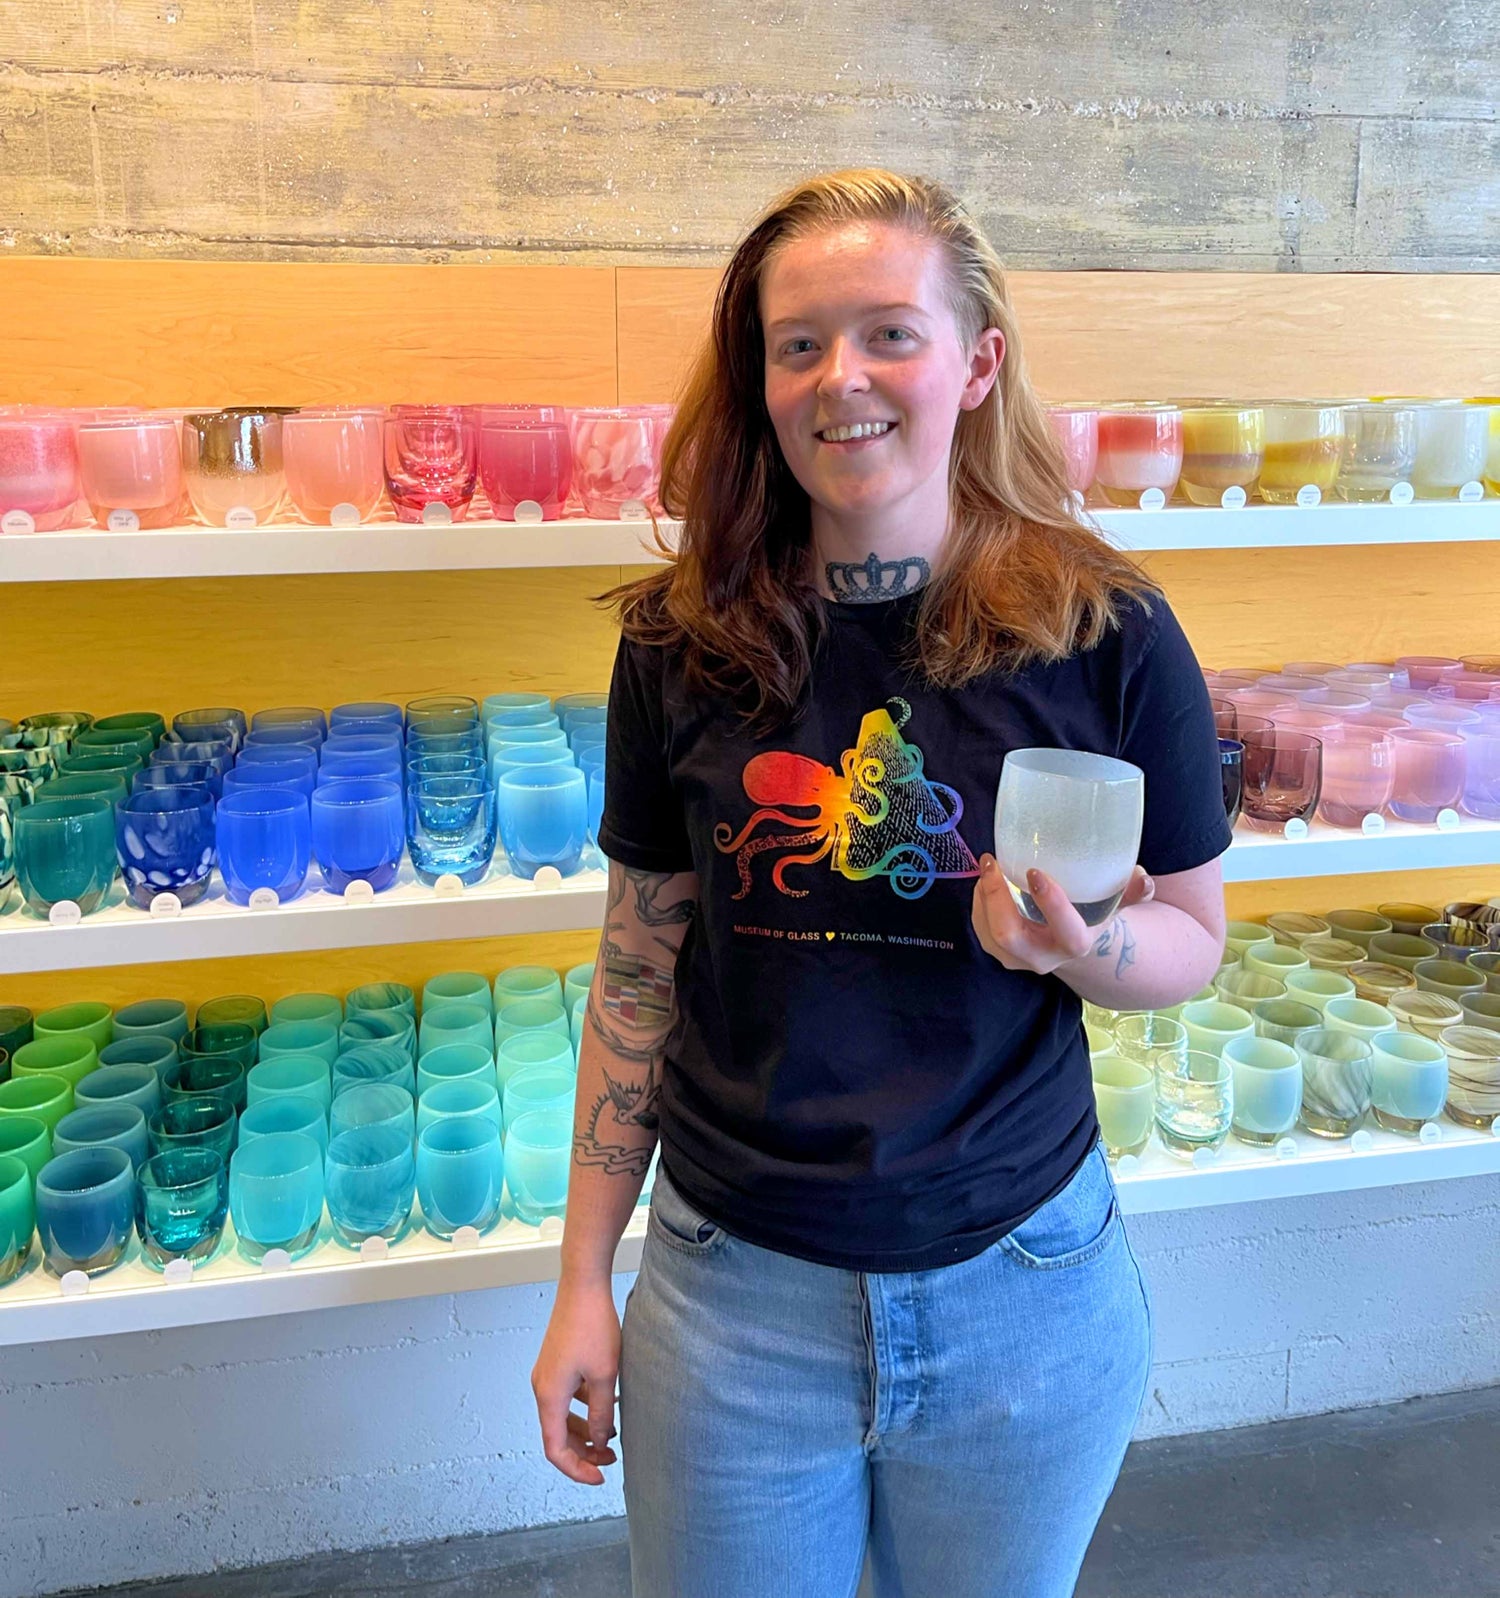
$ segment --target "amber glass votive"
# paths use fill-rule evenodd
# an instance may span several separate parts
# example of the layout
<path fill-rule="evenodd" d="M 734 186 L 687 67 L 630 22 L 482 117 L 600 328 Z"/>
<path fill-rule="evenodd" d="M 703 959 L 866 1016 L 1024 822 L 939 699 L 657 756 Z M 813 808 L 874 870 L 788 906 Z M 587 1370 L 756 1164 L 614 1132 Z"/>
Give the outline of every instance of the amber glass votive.
<path fill-rule="evenodd" d="M 1176 487 L 1183 460 L 1183 414 L 1176 406 L 1148 405 L 1121 405 L 1102 408 L 1098 415 L 1098 457 L 1096 471 L 1097 484 L 1111 503 L 1120 506 L 1138 506 L 1142 493 L 1157 488 L 1169 499 Z"/>
<path fill-rule="evenodd" d="M 190 413 L 183 418 L 182 439 L 183 472 L 189 497 L 202 519 L 213 526 L 261 525 L 270 520 L 281 501 L 285 486 L 282 415 L 277 411 L 232 408 L 216 412 Z"/>
<path fill-rule="evenodd" d="M 1227 489 L 1238 488 L 1250 496 L 1260 473 L 1264 447 L 1264 409 L 1217 403 L 1213 405 L 1183 405 L 1182 412 L 1183 453 L 1179 489 L 1186 498 L 1196 505 L 1219 505 Z"/>
<path fill-rule="evenodd" d="M 1265 406 L 1265 448 L 1259 483 L 1259 495 L 1266 503 L 1294 503 L 1302 487 L 1314 486 L 1325 496 L 1333 490 L 1340 469 L 1345 437 L 1342 408 L 1305 402 L 1288 402 Z"/>
<path fill-rule="evenodd" d="M 135 417 L 117 420 L 100 420 L 81 424 L 77 436 L 83 490 L 95 520 L 107 528 L 118 511 L 133 517 L 140 528 L 158 528 L 171 525 L 181 517 L 183 486 L 178 426 L 171 417 Z"/>
<path fill-rule="evenodd" d="M 1385 501 L 1398 482 L 1410 481 L 1417 457 L 1417 417 L 1415 409 L 1402 405 L 1367 403 L 1344 407 L 1346 440 L 1334 489 L 1340 499 L 1352 502 Z"/>
<path fill-rule="evenodd" d="M 379 504 L 383 489 L 383 412 L 376 408 L 324 408 L 303 410 L 283 419 L 283 445 L 287 492 L 299 512 L 316 525 L 349 525 L 368 520 Z"/>

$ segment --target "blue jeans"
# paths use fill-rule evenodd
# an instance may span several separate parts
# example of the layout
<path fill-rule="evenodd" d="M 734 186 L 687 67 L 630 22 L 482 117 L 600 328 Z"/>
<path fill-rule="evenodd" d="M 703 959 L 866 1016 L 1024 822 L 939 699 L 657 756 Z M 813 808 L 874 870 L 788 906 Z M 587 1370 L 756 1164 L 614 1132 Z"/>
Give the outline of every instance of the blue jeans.
<path fill-rule="evenodd" d="M 1072 1592 L 1088 1543 L 1123 1460 L 1150 1374 L 1151 1326 L 1147 1293 L 1124 1231 L 1102 1145 L 1096 1145 L 1067 1186 L 1011 1234 L 971 1261 L 917 1273 L 864 1274 L 818 1265 L 759 1248 L 726 1232 L 688 1205 L 662 1169 L 654 1187 L 643 1264 L 625 1310 L 620 1378 L 620 1435 L 635 1598 L 854 1598 L 867 1550 L 879 1598 L 1062 1598 Z"/>

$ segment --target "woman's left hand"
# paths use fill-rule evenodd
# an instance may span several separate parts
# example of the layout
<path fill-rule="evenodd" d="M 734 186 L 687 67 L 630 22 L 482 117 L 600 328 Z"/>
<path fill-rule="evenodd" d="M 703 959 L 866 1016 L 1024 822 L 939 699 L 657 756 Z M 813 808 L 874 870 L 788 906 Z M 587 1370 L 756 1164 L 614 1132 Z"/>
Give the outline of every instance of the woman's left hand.
<path fill-rule="evenodd" d="M 981 946 L 1007 969 L 1046 974 L 1087 954 L 1101 932 L 1086 925 L 1059 885 L 1039 869 L 1028 872 L 1027 891 L 1046 919 L 1043 925 L 1022 916 L 994 856 L 985 853 L 980 859 L 980 875 L 973 898 L 972 923 Z M 1119 908 L 1150 901 L 1155 887 L 1141 866 L 1136 866 Z"/>

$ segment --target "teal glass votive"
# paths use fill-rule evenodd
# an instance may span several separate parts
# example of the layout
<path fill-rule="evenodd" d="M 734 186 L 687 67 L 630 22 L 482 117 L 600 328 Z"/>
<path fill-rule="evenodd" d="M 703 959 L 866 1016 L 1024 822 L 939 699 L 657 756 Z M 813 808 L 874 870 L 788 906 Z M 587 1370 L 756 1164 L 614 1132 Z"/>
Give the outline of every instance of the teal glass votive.
<path fill-rule="evenodd" d="M 502 1129 L 502 1107 L 495 1084 L 478 1078 L 467 1078 L 435 1083 L 424 1092 L 418 1101 L 416 1124 L 419 1137 L 424 1128 L 446 1117 L 479 1116 L 491 1122 L 498 1132 Z"/>
<path fill-rule="evenodd" d="M 51 1073 L 41 1073 L 35 1075 L 16 1077 L 0 1084 L 0 1119 L 12 1115 L 38 1119 L 45 1123 L 50 1133 L 60 1119 L 74 1108 L 74 1085 L 67 1078 Z"/>
<path fill-rule="evenodd" d="M 549 999 L 561 1003 L 563 995 L 562 981 L 557 972 L 549 967 L 534 965 L 519 965 L 504 969 L 496 976 L 493 987 L 494 1001 L 497 1014 L 509 1004 L 524 999 Z"/>
<path fill-rule="evenodd" d="M 1372 1040 L 1372 1107 L 1377 1123 L 1388 1130 L 1416 1135 L 1426 1122 L 1438 1120 L 1446 1101 L 1448 1089 L 1448 1054 L 1442 1042 L 1411 1031 L 1383 1032 Z"/>
<path fill-rule="evenodd" d="M 324 1156 L 317 1142 L 303 1133 L 283 1132 L 255 1138 L 236 1150 L 230 1162 L 229 1194 L 230 1211 L 241 1255 L 258 1263 L 271 1248 L 281 1248 L 295 1259 L 307 1254 L 316 1241 L 324 1203 Z"/>
<path fill-rule="evenodd" d="M 502 1098 L 502 1126 L 508 1127 L 525 1114 L 540 1111 L 559 1111 L 572 1116 L 576 1087 L 576 1078 L 571 1068 L 554 1065 L 537 1065 L 518 1070 L 505 1082 Z"/>
<path fill-rule="evenodd" d="M 496 1085 L 495 1061 L 489 1049 L 480 1044 L 454 1043 L 434 1048 L 422 1057 L 418 1064 L 416 1080 L 418 1098 L 438 1082 L 451 1080 L 474 1079 Z"/>
<path fill-rule="evenodd" d="M 34 1175 L 22 1158 L 0 1153 L 0 1285 L 10 1281 L 22 1270 L 28 1257 L 35 1228 Z"/>
<path fill-rule="evenodd" d="M 1300 1117 L 1302 1125 L 1317 1136 L 1328 1138 L 1350 1137 L 1371 1105 L 1373 1081 L 1373 1053 L 1370 1043 L 1352 1034 L 1325 1027 L 1300 1035 L 1295 1045 L 1303 1070 L 1303 1103 Z"/>
<path fill-rule="evenodd" d="M 327 1062 L 319 1056 L 310 1054 L 284 1054 L 261 1060 L 246 1076 L 246 1096 L 247 1108 L 279 1095 L 291 1095 L 310 1098 L 318 1102 L 326 1114 L 332 1099 L 331 1071 Z"/>
<path fill-rule="evenodd" d="M 9 1060 L 19 1048 L 32 1041 L 34 1034 L 34 1024 L 32 1012 L 26 1007 L 15 1005 L 0 1006 L 0 1048 Z M 4 1079 L 9 1070 L 8 1065 L 0 1070 L 0 1080 Z"/>
<path fill-rule="evenodd" d="M 575 1001 L 570 1010 L 570 1029 L 575 1065 L 581 1055 L 581 1045 L 588 1014 L 589 994 L 587 992 Z"/>
<path fill-rule="evenodd" d="M 454 1003 L 479 1006 L 493 1015 L 494 1002 L 490 984 L 481 974 L 469 972 L 451 972 L 434 976 L 424 986 L 422 996 L 422 1014 L 424 1021 L 437 1006 Z"/>
<path fill-rule="evenodd" d="M 135 1175 L 129 1155 L 118 1147 L 91 1146 L 55 1156 L 40 1172 L 35 1187 L 36 1217 L 46 1270 L 60 1276 L 75 1270 L 94 1276 L 110 1269 L 122 1260 L 133 1232 Z"/>
<path fill-rule="evenodd" d="M 220 1058 L 232 1060 L 247 1071 L 258 1059 L 258 1035 L 250 1024 L 242 1022 L 228 1022 L 206 1025 L 200 1022 L 178 1044 L 178 1056 L 184 1063 L 195 1059 Z"/>
<path fill-rule="evenodd" d="M 113 1104 L 129 1104 L 139 1109 L 146 1119 L 159 1108 L 162 1101 L 162 1086 L 157 1072 L 150 1064 L 122 1064 L 100 1067 L 79 1083 L 74 1092 L 75 1110 Z"/>
<path fill-rule="evenodd" d="M 336 1059 L 332 1074 L 332 1094 L 335 1099 L 352 1087 L 373 1082 L 385 1082 L 404 1089 L 414 1095 L 417 1090 L 415 1068 L 405 1050 L 392 1043 L 369 1043 L 347 1049 Z"/>
<path fill-rule="evenodd" d="M 441 1239 L 450 1239 L 460 1227 L 469 1226 L 483 1234 L 499 1220 L 504 1186 L 504 1159 L 499 1128 L 483 1116 L 444 1117 L 427 1125 L 419 1135 L 416 1152 L 416 1182 L 418 1199 L 426 1229 Z"/>
<path fill-rule="evenodd" d="M 213 1150 L 200 1147 L 187 1147 L 153 1155 L 138 1168 L 135 1201 L 135 1218 L 145 1263 L 159 1270 L 177 1258 L 198 1262 L 210 1258 L 220 1244 L 228 1212 L 228 1169 L 223 1159 Z"/>
<path fill-rule="evenodd" d="M 416 1011 L 414 990 L 405 984 L 378 982 L 363 985 L 349 991 L 345 998 L 346 1017 L 350 1018 L 368 1012 L 396 1011 L 408 1017 L 415 1017 Z"/>
<path fill-rule="evenodd" d="M 412 1017 L 401 1012 L 393 1011 L 367 1011 L 351 1014 L 339 1029 L 340 1054 L 345 1053 L 352 1048 L 367 1043 L 387 1043 L 396 1045 L 404 1051 L 408 1059 L 414 1062 L 416 1054 L 416 1028 Z"/>
<path fill-rule="evenodd" d="M 230 1159 L 236 1143 L 237 1113 L 226 1100 L 214 1094 L 168 1099 L 148 1120 L 148 1134 L 152 1154 L 184 1147 L 206 1147 L 226 1161 Z"/>
<path fill-rule="evenodd" d="M 368 1238 L 377 1236 L 394 1243 L 407 1233 L 415 1194 L 415 1163 L 413 1138 L 410 1131 L 387 1124 L 371 1124 L 344 1130 L 331 1139 L 326 1160 L 327 1198 L 330 1221 L 336 1239 L 346 1247 L 357 1248 Z"/>
<path fill-rule="evenodd" d="M 118 1103 L 75 1109 L 60 1120 L 53 1132 L 54 1157 L 85 1147 L 119 1147 L 130 1157 L 133 1169 L 138 1168 L 150 1154 L 146 1117 L 136 1105 Z"/>
<path fill-rule="evenodd" d="M 270 1010 L 271 1024 L 299 1021 L 326 1021 L 332 1023 L 336 1032 L 344 1017 L 343 1002 L 336 995 L 318 992 L 290 994 L 274 1002 Z"/>
<path fill-rule="evenodd" d="M 187 1004 L 179 999 L 148 999 L 120 1008 L 114 1015 L 114 1041 L 143 1037 L 162 1037 L 170 1039 L 174 1045 L 185 1037 L 189 1029 Z"/>
<path fill-rule="evenodd" d="M 79 1001 L 51 1009 L 36 1016 L 34 1024 L 35 1039 L 81 1036 L 93 1044 L 96 1053 L 113 1041 L 113 1013 L 107 1003 Z"/>
<path fill-rule="evenodd" d="M 571 1030 L 566 1012 L 559 998 L 529 998 L 502 1005 L 497 1012 L 495 1023 L 495 1037 L 497 1048 L 506 1039 L 527 1031 L 553 1031 L 571 1042 Z"/>
<path fill-rule="evenodd" d="M 563 984 L 563 1002 L 570 1015 L 580 997 L 586 996 L 591 988 L 596 962 L 590 961 L 573 967 L 565 973 Z"/>
<path fill-rule="evenodd" d="M 0 1155 L 17 1158 L 27 1167 L 33 1182 L 42 1167 L 52 1157 L 51 1129 L 46 1122 L 35 1116 L 17 1114 L 0 1116 Z"/>
<path fill-rule="evenodd" d="M 259 1059 L 264 1061 L 283 1055 L 313 1055 L 324 1060 L 331 1069 L 339 1053 L 338 1025 L 330 1019 L 279 1022 L 271 1025 L 260 1036 Z"/>
<path fill-rule="evenodd" d="M 58 902 L 74 901 L 84 915 L 100 907 L 117 874 L 113 805 L 104 797 L 70 797 L 50 801 L 40 798 L 14 812 L 16 880 L 27 905 L 34 913 L 45 917 Z"/>
<path fill-rule="evenodd" d="M 429 1051 L 450 1044 L 474 1044 L 487 1047 L 493 1043 L 493 1025 L 489 1009 L 480 1005 L 452 1002 L 438 1006 L 424 1013 L 419 1030 L 418 1061 Z"/>
<path fill-rule="evenodd" d="M 1235 1038 L 1225 1045 L 1222 1056 L 1231 1068 L 1233 1105 L 1231 1131 L 1236 1140 L 1256 1146 L 1272 1146 L 1295 1129 L 1302 1101 L 1302 1069 L 1295 1049 L 1289 1044 L 1253 1035 Z"/>
<path fill-rule="evenodd" d="M 99 1054 L 99 1069 L 130 1065 L 146 1065 L 151 1067 L 160 1079 L 178 1060 L 178 1044 L 168 1036 L 143 1035 L 134 1037 L 118 1038 Z"/>
<path fill-rule="evenodd" d="M 409 1142 L 415 1138 L 415 1107 L 412 1092 L 388 1082 L 369 1082 L 354 1086 L 336 1096 L 330 1108 L 330 1136 L 333 1141 L 344 1131 L 373 1126 L 387 1126 L 404 1133 Z"/>
<path fill-rule="evenodd" d="M 238 1139 L 241 1145 L 250 1140 L 279 1133 L 293 1132 L 311 1137 L 325 1154 L 329 1143 L 328 1112 L 323 1104 L 309 1095 L 279 1094 L 249 1106 L 239 1120 Z"/>
<path fill-rule="evenodd" d="M 268 1026 L 268 1012 L 263 1000 L 257 996 L 236 994 L 215 997 L 204 1002 L 198 1010 L 194 1027 L 201 1032 L 214 1034 L 224 1027 L 248 1026 L 258 1037 Z"/>
<path fill-rule="evenodd" d="M 242 1111 L 246 1103 L 246 1070 L 240 1062 L 226 1055 L 208 1055 L 179 1060 L 162 1075 L 164 1104 L 192 1097 L 210 1098 L 223 1102 L 237 1112 Z"/>
<path fill-rule="evenodd" d="M 564 1214 L 571 1160 L 572 1118 L 562 1111 L 534 1111 L 521 1117 L 506 1130 L 504 1149 L 505 1176 L 511 1202 L 519 1219 L 533 1227 L 550 1217 Z"/>
<path fill-rule="evenodd" d="M 571 1039 L 551 1030 L 516 1034 L 503 1040 L 496 1052 L 496 1068 L 497 1082 L 502 1090 L 507 1082 L 522 1069 L 538 1066 L 564 1066 L 576 1069 L 576 1062 Z"/>

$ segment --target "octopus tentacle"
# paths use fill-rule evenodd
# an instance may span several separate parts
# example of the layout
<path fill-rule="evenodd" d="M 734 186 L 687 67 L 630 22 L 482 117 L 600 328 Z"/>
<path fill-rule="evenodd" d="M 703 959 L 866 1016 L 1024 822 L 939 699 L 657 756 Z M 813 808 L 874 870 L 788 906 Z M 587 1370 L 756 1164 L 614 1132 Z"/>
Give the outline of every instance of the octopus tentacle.
<path fill-rule="evenodd" d="M 812 824 L 809 818 L 789 815 L 772 807 L 766 807 L 755 812 L 737 836 L 732 836 L 733 828 L 727 823 L 721 822 L 715 825 L 714 838 L 716 846 L 721 852 L 732 853 L 739 849 L 761 821 L 770 819 L 797 828 L 804 828 Z"/>
<path fill-rule="evenodd" d="M 736 863 L 741 884 L 740 891 L 732 896 L 735 901 L 748 896 L 752 886 L 751 863 L 756 856 L 771 849 L 798 847 L 816 842 L 824 835 L 822 829 L 816 828 L 796 835 L 768 834 L 751 841 L 738 851 Z M 794 896 L 802 896 L 802 891 L 783 889 Z"/>
<path fill-rule="evenodd" d="M 942 796 L 953 804 L 952 813 L 942 822 L 930 825 L 918 815 L 916 822 L 921 831 L 929 835 L 945 834 L 954 830 L 962 817 L 964 809 L 962 797 L 956 790 L 948 785 L 934 781 L 928 781 L 928 788 L 933 794 Z"/>
<path fill-rule="evenodd" d="M 772 871 L 772 882 L 782 893 L 795 897 L 806 897 L 808 890 L 798 889 L 787 886 L 784 880 L 784 872 L 789 865 L 798 864 L 814 864 L 828 854 L 834 845 L 835 839 L 833 834 L 826 835 L 819 847 L 814 853 L 803 855 L 787 855 L 778 860 Z"/>

